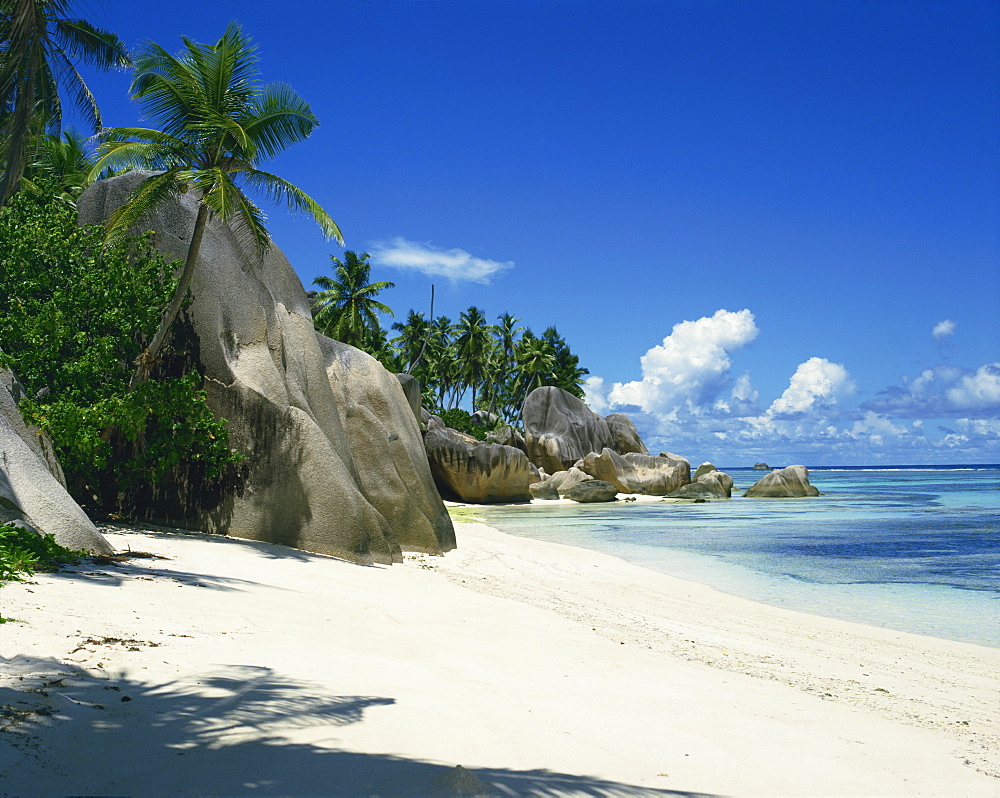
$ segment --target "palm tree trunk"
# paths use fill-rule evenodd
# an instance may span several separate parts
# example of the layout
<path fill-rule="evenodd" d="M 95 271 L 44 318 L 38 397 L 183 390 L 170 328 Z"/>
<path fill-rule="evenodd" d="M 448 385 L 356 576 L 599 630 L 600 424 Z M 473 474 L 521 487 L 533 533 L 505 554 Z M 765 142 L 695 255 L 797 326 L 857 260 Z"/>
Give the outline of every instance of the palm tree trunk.
<path fill-rule="evenodd" d="M 207 205 L 199 203 L 199 209 L 180 280 L 169 305 L 162 316 L 158 327 L 151 341 L 135 361 L 136 369 L 129 382 L 128 391 L 133 391 L 146 382 L 169 330 L 178 314 L 188 291 L 200 251 L 200 247 L 207 224 L 210 211 Z"/>

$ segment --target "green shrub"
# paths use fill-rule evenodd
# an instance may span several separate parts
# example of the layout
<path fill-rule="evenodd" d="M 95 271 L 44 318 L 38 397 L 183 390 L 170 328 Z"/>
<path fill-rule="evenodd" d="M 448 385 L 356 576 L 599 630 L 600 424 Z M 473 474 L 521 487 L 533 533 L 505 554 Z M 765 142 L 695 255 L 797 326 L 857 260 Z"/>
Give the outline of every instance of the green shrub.
<path fill-rule="evenodd" d="M 463 409 L 459 408 L 453 408 L 444 410 L 437 414 L 444 422 L 446 426 L 474 437 L 478 440 L 485 441 L 489 429 L 474 424 L 470 413 Z"/>
<path fill-rule="evenodd" d="M 134 360 L 155 329 L 176 285 L 175 266 L 154 250 L 149 236 L 128 239 L 122 246 L 102 251 L 102 228 L 77 226 L 75 209 L 41 194 L 18 193 L 0 211 L 0 364 L 12 367 L 27 394 L 19 406 L 26 420 L 49 434 L 55 444 L 72 496 L 93 515 L 130 514 L 137 490 L 158 482 L 166 476 L 175 483 L 213 488 L 227 467 L 241 458 L 229 449 L 225 422 L 216 418 L 206 404 L 201 375 L 197 370 L 196 339 L 183 324 L 175 324 L 173 337 L 151 379 L 134 392 L 127 391 Z"/>
<path fill-rule="evenodd" d="M 87 555 L 85 551 L 74 551 L 57 544 L 52 535 L 39 535 L 31 530 L 11 524 L 0 524 L 0 582 L 19 581 L 38 570 L 53 570 L 64 564 L 74 562 Z"/>

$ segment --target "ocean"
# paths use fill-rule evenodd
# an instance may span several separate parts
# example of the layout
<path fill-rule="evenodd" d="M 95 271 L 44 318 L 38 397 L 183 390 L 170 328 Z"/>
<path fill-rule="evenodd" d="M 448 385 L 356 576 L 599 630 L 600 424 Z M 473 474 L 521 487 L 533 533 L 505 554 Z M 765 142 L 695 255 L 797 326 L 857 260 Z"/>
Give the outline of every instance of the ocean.
<path fill-rule="evenodd" d="M 506 533 L 597 550 L 648 568 L 771 605 L 898 630 L 1000 648 L 1000 465 L 822 467 L 810 468 L 810 481 L 823 495 L 797 499 L 746 499 L 737 496 L 763 473 L 747 468 L 722 469 L 735 480 L 734 499 L 708 502 L 648 502 L 569 505 L 539 502 L 529 505 L 476 507 L 486 523 Z"/>

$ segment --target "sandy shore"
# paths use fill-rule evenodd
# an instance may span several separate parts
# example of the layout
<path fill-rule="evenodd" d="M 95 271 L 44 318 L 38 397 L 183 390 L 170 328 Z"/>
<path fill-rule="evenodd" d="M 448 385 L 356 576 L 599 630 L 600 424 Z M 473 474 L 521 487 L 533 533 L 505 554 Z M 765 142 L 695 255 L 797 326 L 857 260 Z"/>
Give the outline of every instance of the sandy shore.
<path fill-rule="evenodd" d="M 112 564 L 90 564 L 2 588 L 2 615 L 27 621 L 0 626 L 0 726 L 0 795 L 479 795 L 1000 796 L 1000 651 L 857 625 L 763 606 L 580 549 L 510 537 L 480 525 L 458 524 L 459 549 L 444 557 L 408 556 L 403 567 L 371 568 L 259 543 L 165 532 L 120 531 L 109 536 L 116 549 L 155 554 Z"/>

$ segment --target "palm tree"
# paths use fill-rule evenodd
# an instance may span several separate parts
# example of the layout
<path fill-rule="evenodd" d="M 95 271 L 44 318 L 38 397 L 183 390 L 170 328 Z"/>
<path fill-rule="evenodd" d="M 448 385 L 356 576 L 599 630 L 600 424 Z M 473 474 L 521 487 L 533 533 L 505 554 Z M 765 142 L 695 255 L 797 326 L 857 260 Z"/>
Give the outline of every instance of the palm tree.
<path fill-rule="evenodd" d="M 523 332 L 525 328 L 517 325 L 520 319 L 506 312 L 497 317 L 500 323 L 493 327 L 497 340 L 490 368 L 491 393 L 489 409 L 490 413 L 498 413 L 498 401 L 501 395 L 506 396 L 512 394 L 513 384 L 517 374 L 516 351 L 518 333 Z M 509 420 L 508 415 L 501 407 L 500 414 Z"/>
<path fill-rule="evenodd" d="M 589 374 L 589 370 L 579 366 L 579 357 L 573 354 L 565 340 L 553 326 L 546 329 L 542 336 L 542 340 L 546 341 L 550 346 L 554 356 L 551 384 L 555 385 L 579 398 L 583 398 L 584 394 L 582 387 L 585 377 Z"/>
<path fill-rule="evenodd" d="M 0 151 L 4 164 L 0 193 L 0 205 L 4 204 L 16 188 L 30 157 L 32 139 L 43 133 L 57 135 L 61 132 L 63 108 L 60 92 L 66 95 L 96 132 L 101 126 L 101 116 L 94 97 L 74 64 L 77 61 L 103 69 L 128 66 L 130 61 L 126 48 L 114 33 L 99 29 L 84 20 L 67 17 L 70 0 L 0 0 Z"/>
<path fill-rule="evenodd" d="M 552 376 L 552 372 L 555 362 L 555 357 L 550 343 L 535 336 L 530 330 L 526 330 L 522 336 L 518 346 L 517 361 L 524 390 L 521 402 L 522 409 L 529 393 L 536 388 L 545 385 Z"/>
<path fill-rule="evenodd" d="M 77 198 L 92 183 L 89 176 L 95 161 L 83 138 L 74 131 L 63 131 L 62 136 L 44 135 L 37 138 L 36 153 L 33 161 L 25 167 L 20 190 L 31 192 L 39 196 L 54 196 L 59 201 L 74 206 Z"/>
<path fill-rule="evenodd" d="M 408 314 L 405 322 L 395 322 L 391 328 L 401 334 L 392 340 L 399 350 L 404 364 L 404 370 L 407 374 L 416 367 L 422 350 L 430 329 L 430 325 L 422 312 L 418 312 L 411 309 Z"/>
<path fill-rule="evenodd" d="M 318 203 L 291 182 L 255 167 L 263 159 L 275 156 L 292 144 L 308 137 L 318 123 L 308 104 L 286 84 L 259 84 L 257 49 L 237 24 L 231 23 L 216 44 L 204 45 L 182 36 L 184 47 L 175 57 L 153 42 L 145 45 L 136 59 L 131 91 L 146 115 L 163 129 L 113 128 L 104 130 L 98 160 L 91 174 L 95 176 L 106 168 L 145 168 L 159 171 L 140 182 L 125 204 L 107 219 L 105 244 L 115 243 L 163 203 L 191 190 L 199 200 L 198 212 L 178 286 L 153 338 L 136 362 L 138 367 L 129 386 L 133 389 L 146 380 L 168 331 L 188 291 L 208 220 L 216 216 L 231 227 L 244 251 L 261 256 L 271 244 L 262 212 L 244 192 L 243 186 L 312 216 L 319 224 L 325 236 L 343 243 L 339 228 Z"/>
<path fill-rule="evenodd" d="M 316 305 L 320 308 L 314 317 L 314 325 L 318 331 L 329 337 L 362 349 L 368 349 L 376 340 L 381 329 L 377 314 L 393 315 L 393 310 L 374 298 L 383 290 L 393 288 L 395 284 L 389 281 L 370 282 L 369 253 L 362 253 L 359 257 L 356 252 L 347 250 L 342 260 L 335 256 L 330 256 L 330 261 L 336 265 L 335 277 L 319 276 L 312 282 L 324 290 L 318 293 Z"/>
<path fill-rule="evenodd" d="M 455 350 L 460 363 L 461 378 L 472 390 L 472 409 L 476 409 L 478 387 L 482 385 L 487 368 L 491 360 L 494 347 L 494 327 L 486 322 L 486 316 L 480 308 L 473 306 L 461 313 L 456 329 Z"/>

